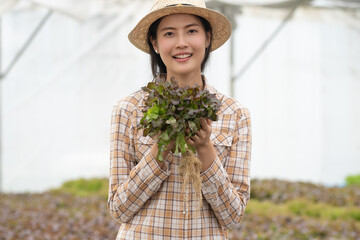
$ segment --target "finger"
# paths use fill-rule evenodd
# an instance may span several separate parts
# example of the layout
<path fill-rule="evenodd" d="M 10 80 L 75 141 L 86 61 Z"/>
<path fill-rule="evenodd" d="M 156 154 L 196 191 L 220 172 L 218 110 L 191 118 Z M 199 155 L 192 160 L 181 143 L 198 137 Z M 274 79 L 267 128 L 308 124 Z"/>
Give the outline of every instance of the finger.
<path fill-rule="evenodd" d="M 175 147 L 176 145 L 174 141 L 171 142 L 167 145 L 166 149 L 173 152 L 175 151 Z"/>
<path fill-rule="evenodd" d="M 210 131 L 209 130 L 209 126 L 206 119 L 205 118 L 201 118 L 200 121 L 201 125 L 201 129 L 205 131 L 206 132 Z"/>
<path fill-rule="evenodd" d="M 203 129 L 204 130 L 207 126 L 206 119 L 202 117 L 200 119 L 201 129 Z"/>
<path fill-rule="evenodd" d="M 187 138 L 186 140 L 188 144 L 192 145 L 196 144 L 195 143 L 192 138 Z"/>
<path fill-rule="evenodd" d="M 199 141 L 201 138 L 201 137 L 198 132 L 197 134 L 191 137 L 191 138 L 195 143 Z"/>
<path fill-rule="evenodd" d="M 212 124 L 212 121 L 208 118 L 207 117 L 206 121 L 209 126 L 213 125 Z"/>
<path fill-rule="evenodd" d="M 159 132 L 155 135 L 151 136 L 151 137 L 155 142 L 157 140 L 161 133 Z"/>
<path fill-rule="evenodd" d="M 175 140 L 171 140 L 169 144 L 168 145 L 168 146 L 171 150 L 174 146 L 175 148 Z"/>
<path fill-rule="evenodd" d="M 212 121 L 209 119 L 206 120 L 210 123 L 208 125 L 209 133 L 213 132 L 212 131 Z"/>

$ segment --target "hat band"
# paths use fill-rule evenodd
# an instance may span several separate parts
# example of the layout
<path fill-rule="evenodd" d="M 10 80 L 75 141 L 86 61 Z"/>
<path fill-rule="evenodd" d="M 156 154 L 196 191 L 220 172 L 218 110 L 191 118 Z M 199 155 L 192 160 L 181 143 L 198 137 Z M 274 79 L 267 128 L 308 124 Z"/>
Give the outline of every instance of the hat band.
<path fill-rule="evenodd" d="M 191 4 L 184 4 L 186 3 L 182 4 L 181 3 L 179 4 L 174 4 L 168 5 L 165 7 L 169 7 L 180 6 L 195 6 Z"/>

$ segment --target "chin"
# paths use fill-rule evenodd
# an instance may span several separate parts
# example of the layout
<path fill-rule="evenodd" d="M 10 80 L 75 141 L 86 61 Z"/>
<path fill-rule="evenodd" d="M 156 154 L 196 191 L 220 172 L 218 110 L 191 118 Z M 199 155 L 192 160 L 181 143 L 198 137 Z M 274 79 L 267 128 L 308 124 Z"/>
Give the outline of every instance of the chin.
<path fill-rule="evenodd" d="M 174 74 L 179 75 L 186 75 L 191 73 L 198 72 L 196 69 L 179 69 L 178 71 L 174 71 Z"/>

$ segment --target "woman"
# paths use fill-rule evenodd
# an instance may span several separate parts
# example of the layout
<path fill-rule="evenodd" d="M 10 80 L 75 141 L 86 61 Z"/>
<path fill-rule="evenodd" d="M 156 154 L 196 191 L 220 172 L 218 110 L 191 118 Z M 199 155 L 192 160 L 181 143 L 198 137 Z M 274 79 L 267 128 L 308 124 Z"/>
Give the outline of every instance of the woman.
<path fill-rule="evenodd" d="M 181 87 L 197 85 L 215 94 L 218 99 L 222 99 L 217 122 L 211 122 L 207 119 L 201 119 L 201 130 L 187 141 L 196 148 L 197 156 L 202 163 L 202 186 L 203 202 L 200 210 L 196 202 L 194 193 L 190 194 L 189 204 L 185 204 L 181 192 L 181 178 L 179 174 L 179 162 L 181 157 L 169 151 L 163 153 L 163 163 L 155 159 L 158 150 L 157 145 L 150 137 L 143 137 L 142 132 L 139 128 L 146 96 L 143 91 L 139 91 L 120 101 L 114 108 L 112 119 L 111 146 L 111 162 L 108 207 L 111 214 L 116 220 L 122 223 L 116 239 L 228 239 L 228 230 L 239 224 L 250 196 L 250 157 L 251 139 L 250 120 L 248 110 L 234 99 L 225 96 L 209 85 L 202 73 L 210 53 L 225 43 L 231 34 L 231 27 L 227 18 L 218 12 L 206 8 L 204 0 L 158 0 L 153 3 L 152 11 L 141 20 L 129 35 L 130 41 L 141 50 L 150 54 L 153 73 L 154 77 L 163 77 L 167 80 L 174 78 Z"/>

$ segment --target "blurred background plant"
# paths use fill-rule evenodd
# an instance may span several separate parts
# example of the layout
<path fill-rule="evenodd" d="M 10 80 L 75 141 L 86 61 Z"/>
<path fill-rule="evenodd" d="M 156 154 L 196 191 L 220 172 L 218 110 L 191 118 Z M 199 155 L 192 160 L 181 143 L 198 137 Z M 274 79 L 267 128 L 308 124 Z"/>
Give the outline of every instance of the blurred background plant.
<path fill-rule="evenodd" d="M 63 183 L 61 187 L 54 189 L 50 190 L 50 192 L 55 193 L 72 194 L 78 196 L 83 196 L 83 197 L 95 195 L 102 196 L 106 197 L 108 192 L 108 179 L 102 178 L 92 178 L 88 179 L 80 178 L 81 179 L 67 181 Z"/>
<path fill-rule="evenodd" d="M 356 175 L 351 175 L 346 177 L 346 185 L 355 185 L 360 186 L 360 174 Z"/>

